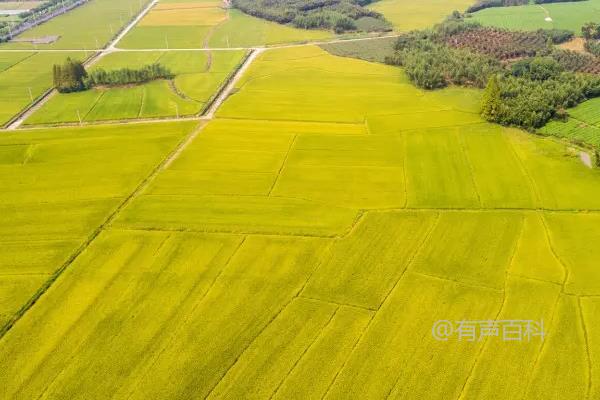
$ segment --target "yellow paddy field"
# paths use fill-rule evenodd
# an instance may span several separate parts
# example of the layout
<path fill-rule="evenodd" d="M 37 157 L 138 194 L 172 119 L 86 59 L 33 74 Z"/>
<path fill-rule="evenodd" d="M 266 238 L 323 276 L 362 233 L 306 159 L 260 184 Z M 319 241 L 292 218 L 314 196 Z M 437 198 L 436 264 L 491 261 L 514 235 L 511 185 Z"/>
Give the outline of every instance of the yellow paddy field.
<path fill-rule="evenodd" d="M 428 93 L 412 87 L 399 68 L 332 56 L 315 46 L 265 51 L 256 59 L 212 121 L 121 125 L 22 131 L 0 137 L 1 213 L 10 216 L 1 223 L 0 314 L 7 324 L 0 342 L 0 398 L 257 399 L 594 399 L 600 396 L 600 337 L 596 315 L 600 307 L 600 249 L 600 172 L 584 167 L 560 142 L 485 123 L 478 117 L 478 91 L 454 88 Z M 509 343 L 494 336 L 475 341 L 434 339 L 431 327 L 439 320 L 543 320 L 547 337 Z M 18 310 L 33 298 L 37 301 L 20 316 Z"/>

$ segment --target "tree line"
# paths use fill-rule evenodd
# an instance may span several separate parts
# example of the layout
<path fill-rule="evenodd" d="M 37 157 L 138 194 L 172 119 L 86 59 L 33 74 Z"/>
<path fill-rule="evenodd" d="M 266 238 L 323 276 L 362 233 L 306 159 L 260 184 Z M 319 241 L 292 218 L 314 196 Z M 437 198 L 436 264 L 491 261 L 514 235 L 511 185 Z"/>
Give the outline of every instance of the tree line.
<path fill-rule="evenodd" d="M 87 72 L 82 62 L 68 58 L 63 65 L 53 65 L 53 78 L 54 86 L 59 92 L 64 93 L 74 92 L 86 90 L 96 86 L 119 86 L 133 84 L 139 84 L 160 79 L 172 79 L 174 76 L 169 69 L 162 65 L 157 63 L 146 65 L 138 69 L 125 68 L 107 71 L 100 68 Z"/>
<path fill-rule="evenodd" d="M 410 80 L 416 85 L 425 89 L 436 89 L 451 85 L 472 86 L 486 89 L 482 106 L 482 115 L 486 120 L 506 125 L 514 125 L 528 129 L 534 129 L 542 126 L 552 118 L 564 118 L 567 107 L 572 107 L 589 98 L 600 96 L 600 76 L 572 71 L 560 62 L 552 41 L 553 33 L 548 33 L 548 45 L 536 51 L 534 55 L 517 62 L 507 63 L 485 54 L 478 53 L 462 48 L 453 48 L 447 44 L 448 37 L 471 29 L 479 29 L 479 24 L 465 21 L 456 12 L 453 17 L 432 29 L 411 32 L 402 36 L 397 40 L 394 53 L 386 58 L 386 63 L 402 66 Z"/>
<path fill-rule="evenodd" d="M 369 19 L 369 30 L 390 30 L 391 26 L 380 13 L 364 8 L 373 0 L 248 0 L 233 0 L 232 4 L 237 8 L 250 15 L 282 24 L 289 24 L 295 27 L 305 29 L 330 29 L 338 33 L 350 31 L 364 30 L 360 20 Z"/>

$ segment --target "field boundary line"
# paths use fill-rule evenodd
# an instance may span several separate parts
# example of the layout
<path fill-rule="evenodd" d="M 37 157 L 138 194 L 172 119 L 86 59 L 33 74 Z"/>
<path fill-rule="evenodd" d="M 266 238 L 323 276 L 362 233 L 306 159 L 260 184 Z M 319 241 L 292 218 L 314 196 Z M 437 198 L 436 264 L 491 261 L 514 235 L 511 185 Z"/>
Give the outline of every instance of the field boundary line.
<path fill-rule="evenodd" d="M 250 51 L 245 59 L 240 63 L 239 67 L 235 70 L 217 93 L 214 100 L 207 102 L 207 105 L 202 117 L 206 119 L 213 119 L 217 111 L 223 102 L 228 98 L 235 88 L 235 85 L 244 74 L 255 59 L 262 53 L 263 49 L 255 49 Z"/>
<path fill-rule="evenodd" d="M 295 143 L 298 136 L 298 134 L 294 134 L 291 140 L 287 150 L 284 158 L 272 184 L 267 194 L 267 196 L 271 196 L 272 193 L 276 185 L 287 162 L 289 156 Z"/>
<path fill-rule="evenodd" d="M 449 283 L 451 282 L 462 286 L 479 289 L 491 291 L 498 293 L 504 293 L 503 289 L 496 288 L 491 286 L 481 285 L 471 281 L 462 281 L 458 279 L 455 279 L 439 275 L 431 274 L 413 270 L 409 273 L 432 279 L 444 281 Z"/>
<path fill-rule="evenodd" d="M 214 391 L 237 363 L 242 356 L 252 345 L 278 317 L 282 314 L 284 310 L 288 308 L 293 301 L 298 297 L 292 296 L 266 323 L 257 333 L 237 355 L 233 361 L 230 365 L 221 375 L 216 383 L 214 384 L 203 398 L 205 400 L 209 398 Z"/>
<path fill-rule="evenodd" d="M 406 162 L 408 153 L 408 140 L 406 134 L 399 132 L 399 141 L 402 148 L 402 169 L 404 192 L 404 196 L 405 196 L 402 208 L 407 210 L 409 199 L 408 181 L 407 166 Z"/>
<path fill-rule="evenodd" d="M 542 208 L 543 206 L 537 183 L 531 175 L 530 172 L 519 155 L 512 141 L 509 137 L 508 139 L 506 133 L 504 128 L 501 135 L 507 143 L 511 150 L 521 170 L 521 171 L 529 182 L 532 189 L 532 193 L 535 198 L 533 199 L 535 203 L 533 207 Z"/>
<path fill-rule="evenodd" d="M 190 48 L 120 48 L 115 46 L 111 50 L 115 52 L 144 52 L 165 51 L 169 52 L 186 51 L 228 51 L 251 50 L 256 50 L 260 49 L 265 50 L 310 46 L 317 46 L 326 44 L 374 40 L 399 37 L 403 35 L 402 33 L 394 33 L 396 34 L 386 35 L 349 38 L 337 38 L 327 41 L 304 41 L 300 42 L 283 44 L 261 45 L 242 47 L 212 47 L 206 48 L 202 47 Z M 36 52 L 82 52 L 86 51 L 93 52 L 99 52 L 105 50 L 103 47 L 99 49 L 35 49 Z M 0 53 L 5 52 L 28 52 L 33 50 L 27 49 L 0 49 Z"/>
<path fill-rule="evenodd" d="M 376 312 L 378 310 L 376 309 L 358 305 L 338 302 L 331 300 L 327 300 L 309 296 L 303 295 L 301 292 L 297 297 L 299 298 L 325 303 L 342 307 L 347 307 L 359 309 L 372 312 Z"/>
<path fill-rule="evenodd" d="M 514 244 L 513 243 L 511 254 L 508 260 L 504 275 L 504 287 L 502 291 L 503 295 L 502 302 L 494 318 L 495 321 L 497 321 L 505 308 L 508 296 L 509 281 L 511 276 L 510 272 L 519 247 L 519 245 L 523 237 L 525 226 L 525 216 L 520 216 L 520 225 L 518 237 Z M 457 400 L 461 400 L 465 394 L 469 383 L 478 364 L 482 355 L 488 347 L 490 341 L 488 336 L 482 344 L 475 357 L 468 374 L 464 382 Z"/>
<path fill-rule="evenodd" d="M 140 106 L 138 112 L 138 118 L 141 117 L 144 107 L 145 103 L 146 91 L 147 93 L 146 87 L 142 86 L 142 93 L 140 101 Z"/>
<path fill-rule="evenodd" d="M 365 325 L 358 336 L 353 344 L 352 348 L 342 364 L 335 374 L 322 397 L 322 399 L 326 398 L 331 389 L 334 385 L 342 371 L 344 370 L 356 349 L 374 320 L 377 314 L 377 311 L 374 311 L 370 317 L 369 321 Z"/>
<path fill-rule="evenodd" d="M 0 341 L 5 335 L 48 290 L 67 268 L 73 264 L 79 257 L 94 241 L 116 218 L 121 211 L 126 207 L 147 187 L 170 160 L 177 154 L 179 154 L 181 147 L 186 146 L 189 142 L 191 137 L 195 137 L 203 128 L 206 124 L 201 124 L 190 132 L 184 139 L 180 141 L 172 151 L 161 161 L 150 172 L 133 190 L 108 216 L 88 237 L 67 259 L 63 264 L 50 275 L 50 277 L 34 294 L 0 329 Z"/>
<path fill-rule="evenodd" d="M 109 42 L 107 46 L 104 47 L 104 52 L 112 52 L 116 48 L 115 45 L 136 25 L 157 3 L 158 5 L 158 0 L 151 0 L 147 6 L 143 8 L 133 20 L 127 25 Z"/>
<path fill-rule="evenodd" d="M 472 161 L 470 156 L 469 156 L 467 147 L 465 141 L 464 135 L 460 134 L 456 132 L 453 132 L 455 136 L 459 136 L 457 138 L 461 149 L 464 155 L 465 160 L 467 164 L 469 173 L 477 199 L 480 209 L 483 205 L 480 193 L 476 179 Z"/>
<path fill-rule="evenodd" d="M 377 316 L 379 312 L 404 276 L 418 255 L 425 246 L 438 223 L 441 218 L 439 213 L 436 213 L 435 219 L 427 229 L 421 240 L 407 260 L 406 266 L 392 287 L 381 302 L 378 309 L 373 314 L 371 318 L 357 339 L 343 364 L 334 377 L 323 397 L 325 398 L 337 380 L 340 374 L 346 366 L 359 344 L 364 340 L 365 334 Z M 396 379 L 386 397 L 388 397 L 394 389 L 399 379 Z"/>
<path fill-rule="evenodd" d="M 557 312 L 561 298 L 566 294 L 565 292 L 566 284 L 570 275 L 570 272 L 566 265 L 558 255 L 555 249 L 550 235 L 550 231 L 545 217 L 542 212 L 538 212 L 537 214 L 543 224 L 545 237 L 548 245 L 555 259 L 562 267 L 564 271 L 562 286 L 552 309 L 551 318 L 548 335 L 553 328 L 555 319 L 557 317 Z M 527 380 L 524 393 L 526 394 L 528 389 L 530 388 L 533 381 L 533 377 L 540 360 L 547 341 L 545 339 L 541 345 L 531 368 L 531 374 Z"/>
<path fill-rule="evenodd" d="M 234 68 L 230 71 L 222 82 L 220 82 L 216 90 L 211 95 L 209 98 L 202 102 L 202 106 L 200 110 L 196 115 L 202 118 L 207 118 L 206 115 L 213 106 L 217 99 L 220 95 L 226 88 L 233 79 L 240 79 L 235 77 L 239 71 L 247 61 L 250 56 L 252 51 L 246 51 L 242 58 Z M 211 71 L 207 71 L 204 73 L 208 73 Z M 212 117 L 208 117 L 208 119 L 212 119 Z"/>
<path fill-rule="evenodd" d="M 25 61 L 34 56 L 37 54 L 34 50 L 31 54 L 8 66 L 4 69 L 0 71 L 0 73 L 3 73 L 9 70 Z"/>
<path fill-rule="evenodd" d="M 212 280 L 204 294 L 196 301 L 191 306 L 190 311 L 176 327 L 172 329 L 172 333 L 165 341 L 165 345 L 160 348 L 158 352 L 154 353 L 144 371 L 139 376 L 132 385 L 126 399 L 130 399 L 143 378 L 145 378 L 151 369 L 156 363 L 159 358 L 175 339 L 177 333 L 185 326 L 189 323 L 191 317 L 211 291 L 216 283 L 227 268 L 247 239 L 247 236 L 243 236 L 227 258 L 222 267 Z"/>
<path fill-rule="evenodd" d="M 587 328 L 585 322 L 585 318 L 583 314 L 583 309 L 581 303 L 581 298 L 578 296 L 576 296 L 579 310 L 581 324 L 582 324 L 583 333 L 586 350 L 587 361 L 588 371 L 588 384 L 586 390 L 586 394 L 585 399 L 589 399 L 591 393 L 592 387 L 592 360 L 590 351 L 589 338 Z"/>
<path fill-rule="evenodd" d="M 300 356 L 293 364 L 291 368 L 281 380 L 275 389 L 269 397 L 270 400 L 275 396 L 282 386 L 296 368 L 300 362 L 308 352 L 318 341 L 323 335 L 325 331 L 331 324 L 341 307 L 337 306 L 335 310 L 332 314 L 329 319 L 311 342 L 304 350 Z"/>
<path fill-rule="evenodd" d="M 314 268 L 310 272 L 302 284 L 290 297 L 288 301 L 284 303 L 282 307 L 269 320 L 238 354 L 233 362 L 221 376 L 204 397 L 204 400 L 208 399 L 215 389 L 237 363 L 242 356 L 250 347 L 262 334 L 282 313 L 293 301 L 298 299 L 300 295 L 314 274 L 324 262 L 325 258 L 325 257 L 319 259 Z M 333 244 L 330 240 L 323 248 L 323 255 L 328 255 L 327 260 L 331 254 Z"/>

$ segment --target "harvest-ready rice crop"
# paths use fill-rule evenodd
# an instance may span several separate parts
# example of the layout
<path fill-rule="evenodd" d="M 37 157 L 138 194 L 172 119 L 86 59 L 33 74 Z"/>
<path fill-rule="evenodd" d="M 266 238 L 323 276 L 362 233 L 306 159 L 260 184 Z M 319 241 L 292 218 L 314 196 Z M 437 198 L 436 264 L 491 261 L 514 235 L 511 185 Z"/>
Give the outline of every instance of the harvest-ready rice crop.
<path fill-rule="evenodd" d="M 116 125 L 17 132 L 0 138 L 1 215 L 10 215 L 7 224 L 0 224 L 0 317 L 6 320 L 63 264 L 68 267 L 0 339 L 0 398 L 52 398 L 369 399 L 594 399 L 599 392 L 600 335 L 596 323 L 599 304 L 600 173 L 583 165 L 565 143 L 483 122 L 478 114 L 479 91 L 453 88 L 428 93 L 414 88 L 398 68 L 330 55 L 316 46 L 266 50 L 255 59 L 212 120 L 201 122 Z M 439 322 L 497 321 L 526 320 L 543 322 L 545 338 L 533 334 L 518 341 L 504 340 L 503 331 L 471 336 L 466 329 L 441 339 L 433 328 Z M 209 61 L 186 53 L 165 52 L 160 59 L 177 58 L 172 68 L 197 68 Z M 142 64 L 154 54 L 117 54 L 105 65 Z M 135 114 L 121 87 L 112 102 L 122 101 L 118 112 Z M 229 62 L 214 57 L 211 64 L 226 74 Z"/>

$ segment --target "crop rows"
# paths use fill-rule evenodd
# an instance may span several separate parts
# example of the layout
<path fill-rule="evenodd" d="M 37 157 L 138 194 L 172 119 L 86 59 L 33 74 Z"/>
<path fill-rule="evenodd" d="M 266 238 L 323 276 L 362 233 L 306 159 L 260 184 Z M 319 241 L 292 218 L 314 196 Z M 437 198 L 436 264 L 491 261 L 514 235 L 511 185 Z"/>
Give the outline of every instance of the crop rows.
<path fill-rule="evenodd" d="M 500 60 L 514 59 L 516 58 L 533 56 L 540 50 L 546 48 L 546 41 L 544 37 L 536 33 L 526 32 L 516 32 L 494 28 L 479 28 L 460 32 L 451 36 L 446 39 L 446 43 L 451 46 L 457 48 L 464 48 L 490 56 Z"/>

